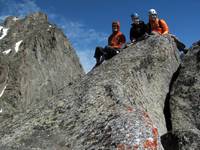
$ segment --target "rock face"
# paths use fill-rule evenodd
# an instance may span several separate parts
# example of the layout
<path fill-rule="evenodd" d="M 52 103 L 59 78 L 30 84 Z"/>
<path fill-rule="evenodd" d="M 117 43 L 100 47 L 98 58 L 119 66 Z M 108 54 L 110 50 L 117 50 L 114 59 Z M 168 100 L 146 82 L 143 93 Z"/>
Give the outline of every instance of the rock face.
<path fill-rule="evenodd" d="M 171 109 L 172 121 L 172 125 L 173 133 L 178 142 L 176 143 L 179 150 L 199 150 L 200 148 L 200 46 L 197 45 L 191 48 L 186 56 L 183 61 L 178 78 L 173 87 L 173 90 L 171 94 L 170 105 Z"/>
<path fill-rule="evenodd" d="M 193 42 L 193 46 L 200 46 L 200 40 L 194 43 Z"/>
<path fill-rule="evenodd" d="M 65 88 L 53 98 L 37 108 L 32 110 L 25 114 L 18 115 L 6 122 L 0 123 L 0 149 L 15 149 L 28 150 L 32 149 L 53 150 L 57 149 L 62 150 L 82 150 L 86 149 L 90 150 L 97 149 L 116 149 L 120 150 L 129 148 L 141 150 L 148 149 L 152 149 L 163 150 L 159 137 L 167 132 L 164 114 L 163 112 L 166 96 L 169 91 L 169 86 L 172 76 L 177 69 L 180 61 L 176 47 L 172 39 L 168 36 L 162 37 L 163 36 L 154 35 L 143 41 L 139 42 L 135 45 L 124 50 L 119 54 L 86 75 L 77 83 L 71 86 L 71 89 Z"/>
<path fill-rule="evenodd" d="M 15 17 L 8 17 L 1 27 L 0 38 L 0 93 L 1 91 L 0 100 L 0 108 L 1 112 L 0 116 L 0 120 L 8 117 L 17 112 L 25 112 L 31 109 L 37 108 L 37 105 L 44 104 L 44 101 L 58 93 L 61 88 L 69 84 L 72 84 L 75 80 L 80 78 L 84 73 L 77 56 L 62 31 L 56 28 L 56 26 L 49 23 L 45 14 L 39 13 L 35 13 L 23 19 L 18 19 Z"/>

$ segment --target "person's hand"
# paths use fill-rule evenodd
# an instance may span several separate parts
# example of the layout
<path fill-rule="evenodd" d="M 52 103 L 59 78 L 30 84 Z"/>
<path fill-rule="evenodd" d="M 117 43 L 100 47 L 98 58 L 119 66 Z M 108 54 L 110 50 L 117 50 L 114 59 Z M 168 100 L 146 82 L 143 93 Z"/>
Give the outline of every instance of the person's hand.
<path fill-rule="evenodd" d="M 148 38 L 149 36 L 148 32 L 147 34 L 146 32 L 144 35 L 144 38 Z"/>
<path fill-rule="evenodd" d="M 162 34 L 165 35 L 169 34 L 168 33 L 168 31 L 166 31 Z"/>
<path fill-rule="evenodd" d="M 152 30 L 151 35 L 160 35 L 158 32 L 153 31 Z"/>
<path fill-rule="evenodd" d="M 129 47 L 135 43 L 130 42 L 128 43 L 126 43 L 124 47 L 124 49 Z"/>
<path fill-rule="evenodd" d="M 137 42 L 136 41 L 136 39 L 134 39 L 130 42 L 133 43 Z"/>
<path fill-rule="evenodd" d="M 128 48 L 129 47 L 129 43 L 126 43 L 124 47 L 124 49 Z"/>

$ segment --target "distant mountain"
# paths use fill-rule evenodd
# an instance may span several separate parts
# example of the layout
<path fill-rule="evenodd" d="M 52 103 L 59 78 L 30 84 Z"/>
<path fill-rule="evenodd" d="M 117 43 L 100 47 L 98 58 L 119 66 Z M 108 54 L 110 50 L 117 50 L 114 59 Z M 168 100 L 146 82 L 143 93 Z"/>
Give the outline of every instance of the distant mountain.
<path fill-rule="evenodd" d="M 36 13 L 21 19 L 14 17 L 8 17 L 0 28 L 0 81 L 0 91 L 2 91 L 0 101 L 0 110 L 2 110 L 1 115 L 4 116 L 11 115 L 17 112 L 25 112 L 31 108 L 44 103 L 44 102 L 58 93 L 61 88 L 78 80 L 84 73 L 82 67 L 79 62 L 79 60 L 74 50 L 71 46 L 68 40 L 60 29 L 59 29 L 54 25 L 49 23 L 46 15 L 42 13 Z"/>

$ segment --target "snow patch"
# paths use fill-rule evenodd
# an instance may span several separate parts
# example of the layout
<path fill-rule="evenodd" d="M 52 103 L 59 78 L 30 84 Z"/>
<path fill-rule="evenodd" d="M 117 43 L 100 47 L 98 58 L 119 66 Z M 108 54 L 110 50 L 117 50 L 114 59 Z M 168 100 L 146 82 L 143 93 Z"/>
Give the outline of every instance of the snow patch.
<path fill-rule="evenodd" d="M 49 25 L 49 29 L 48 27 L 47 31 L 50 31 L 50 28 L 52 28 L 52 25 Z"/>
<path fill-rule="evenodd" d="M 0 31 L 2 31 L 3 32 L 0 38 L 0 40 L 4 38 L 6 36 L 9 29 L 10 28 L 5 28 L 1 26 L 0 27 Z"/>
<path fill-rule="evenodd" d="M 7 84 L 3 89 L 1 93 L 0 92 L 0 97 L 2 97 L 2 95 L 3 95 L 5 90 L 7 86 Z"/>
<path fill-rule="evenodd" d="M 9 53 L 13 50 L 9 49 L 2 52 L 4 55 L 10 54 Z"/>
<path fill-rule="evenodd" d="M 18 42 L 15 44 L 15 48 L 16 54 L 19 50 L 19 48 L 20 44 L 24 41 L 22 40 Z"/>
<path fill-rule="evenodd" d="M 14 16 L 13 21 L 16 21 L 20 19 L 21 18 L 15 17 Z"/>
<path fill-rule="evenodd" d="M 1 107 L 0 112 L 1 114 L 3 111 Z"/>

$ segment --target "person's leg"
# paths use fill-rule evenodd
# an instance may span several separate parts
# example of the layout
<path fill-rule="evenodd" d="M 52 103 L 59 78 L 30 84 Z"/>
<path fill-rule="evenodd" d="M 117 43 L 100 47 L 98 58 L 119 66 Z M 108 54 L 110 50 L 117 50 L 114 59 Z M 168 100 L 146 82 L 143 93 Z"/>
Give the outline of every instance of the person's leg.
<path fill-rule="evenodd" d="M 104 54 L 104 48 L 100 47 L 96 47 L 95 54 L 94 53 L 94 58 L 96 58 L 96 63 L 95 67 L 99 65 L 103 62 L 102 59 L 102 58 Z"/>
<path fill-rule="evenodd" d="M 185 44 L 180 41 L 177 37 L 171 34 L 170 33 L 171 36 L 174 40 L 179 51 L 183 51 L 186 55 L 187 51 L 188 50 L 184 48 L 186 48 Z"/>
<path fill-rule="evenodd" d="M 103 54 L 103 48 L 101 47 L 96 47 L 94 57 L 94 59 L 95 57 L 98 62 Z"/>
<path fill-rule="evenodd" d="M 105 60 L 107 60 L 111 58 L 117 54 L 120 53 L 120 49 L 119 49 L 108 47 L 105 48 L 106 53 L 105 56 Z"/>

